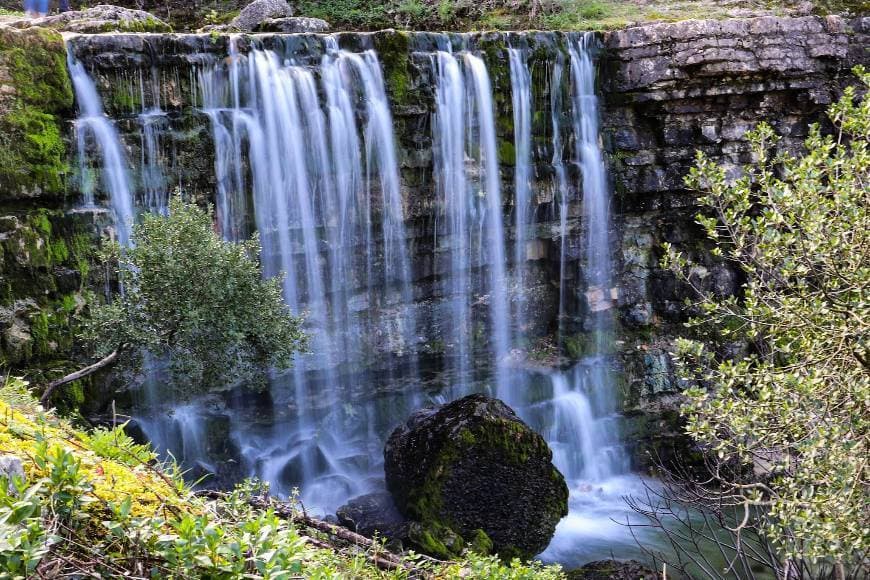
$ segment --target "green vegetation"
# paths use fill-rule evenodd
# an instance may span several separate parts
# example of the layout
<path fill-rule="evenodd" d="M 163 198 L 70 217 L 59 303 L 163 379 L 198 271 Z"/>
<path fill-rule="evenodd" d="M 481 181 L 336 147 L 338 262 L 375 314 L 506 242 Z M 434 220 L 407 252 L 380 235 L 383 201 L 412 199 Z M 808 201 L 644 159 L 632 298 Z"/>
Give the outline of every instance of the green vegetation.
<path fill-rule="evenodd" d="M 67 171 L 65 146 L 61 137 L 60 117 L 73 105 L 72 87 L 66 70 L 65 51 L 61 34 L 49 30 L 33 29 L 22 31 L 5 28 L 0 31 L 0 65 L 10 73 L 9 86 L 0 102 L 0 187 L 5 195 L 17 196 L 38 193 L 61 195 L 64 189 L 63 177 Z"/>
<path fill-rule="evenodd" d="M 0 450 L 21 460 L 26 478 L 8 481 L 0 476 L 0 570 L 5 578 L 22 579 L 50 569 L 55 576 L 159 577 L 223 579 L 240 578 L 402 579 L 426 574 L 433 578 L 528 580 L 554 580 L 564 577 L 559 569 L 514 561 L 505 566 L 495 558 L 469 554 L 460 561 L 437 564 L 408 553 L 396 570 L 384 571 L 374 564 L 384 553 L 377 543 L 367 548 L 343 544 L 329 534 L 306 525 L 301 513 L 270 499 L 265 485 L 250 481 L 213 500 L 196 495 L 173 465 L 156 465 L 155 456 L 146 446 L 134 444 L 121 428 L 85 433 L 40 408 L 28 394 L 25 382 L 10 378 L 0 389 Z"/>
<path fill-rule="evenodd" d="M 778 139 L 772 128 L 764 123 L 749 135 L 755 162 L 749 174 L 731 182 L 723 169 L 701 154 L 686 184 L 704 194 L 699 200 L 707 211 L 697 219 L 716 246 L 715 253 L 739 266 L 748 278 L 740 297 L 721 298 L 698 291 L 703 318 L 691 322 L 700 340 L 681 340 L 677 356 L 681 377 L 690 384 L 684 409 L 690 435 L 707 449 L 714 463 L 710 485 L 699 484 L 698 502 L 702 509 L 734 509 L 737 538 L 754 532 L 772 547 L 764 562 L 782 578 L 800 570 L 833 569 L 832 577 L 845 578 L 863 566 L 870 543 L 867 497 L 870 446 L 870 187 L 870 100 L 852 87 L 828 112 L 838 133 L 824 136 L 818 126 L 812 126 L 801 158 L 776 149 Z M 688 262 L 669 246 L 663 263 L 692 285 Z M 860 68 L 854 72 L 869 86 L 870 75 Z"/>
<path fill-rule="evenodd" d="M 794 11 L 796 3 L 785 0 L 762 3 L 748 1 L 723 3 L 712 0 L 646 0 L 627 2 L 616 0 L 557 0 L 550 2 L 531 0 L 519 4 L 502 2 L 477 3 L 469 2 L 409 0 L 339 0 L 335 2 L 323 2 L 316 0 L 302 0 L 299 14 L 326 19 L 335 29 L 368 30 L 395 28 L 409 30 L 513 30 L 532 29 L 555 30 L 610 30 L 647 22 L 673 22 L 690 19 L 718 19 L 749 14 L 786 15 Z M 814 3 L 817 14 L 839 13 L 858 14 L 870 12 L 868 0 L 818 0 Z"/>
<path fill-rule="evenodd" d="M 166 217 L 148 213 L 133 229 L 133 247 L 122 250 L 115 245 L 110 248 L 110 260 L 124 291 L 110 303 L 93 306 L 89 317 L 83 321 L 83 336 L 98 357 L 105 357 L 119 348 L 123 349 L 122 363 L 134 370 L 138 369 L 144 352 L 166 362 L 166 383 L 183 396 L 230 387 L 245 381 L 253 386 L 264 385 L 268 367 L 287 368 L 292 364 L 293 354 L 307 345 L 300 320 L 291 315 L 283 301 L 280 279 L 263 280 L 255 258 L 261 252 L 257 238 L 238 244 L 222 240 L 213 230 L 211 214 L 174 196 L 170 201 L 170 215 Z"/>

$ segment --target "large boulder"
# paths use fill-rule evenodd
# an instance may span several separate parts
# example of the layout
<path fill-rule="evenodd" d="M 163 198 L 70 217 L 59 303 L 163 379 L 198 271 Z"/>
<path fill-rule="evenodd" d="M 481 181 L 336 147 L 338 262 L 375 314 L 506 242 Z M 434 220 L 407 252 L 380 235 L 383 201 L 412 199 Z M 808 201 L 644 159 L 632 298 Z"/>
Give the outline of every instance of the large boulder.
<path fill-rule="evenodd" d="M 420 524 L 411 528 L 410 539 L 422 550 L 440 557 L 454 557 L 470 544 L 479 551 L 492 551 L 505 558 L 530 558 L 544 550 L 553 536 L 557 524 L 568 512 L 568 489 L 563 476 L 552 463 L 552 453 L 544 439 L 525 424 L 503 402 L 480 395 L 472 395 L 443 406 L 419 410 L 392 433 L 385 446 L 385 469 L 387 486 L 402 514 Z"/>
<path fill-rule="evenodd" d="M 230 24 L 231 28 L 244 32 L 253 32 L 262 24 L 269 19 L 273 19 L 289 17 L 293 16 L 294 10 L 285 0 L 255 0 L 243 8 L 239 14 Z"/>

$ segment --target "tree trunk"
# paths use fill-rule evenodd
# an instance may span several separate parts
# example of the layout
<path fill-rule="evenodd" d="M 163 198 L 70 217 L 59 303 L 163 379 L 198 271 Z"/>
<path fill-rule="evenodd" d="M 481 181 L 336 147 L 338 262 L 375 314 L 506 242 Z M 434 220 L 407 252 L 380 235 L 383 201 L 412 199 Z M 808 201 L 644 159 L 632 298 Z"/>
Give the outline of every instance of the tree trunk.
<path fill-rule="evenodd" d="M 40 403 L 45 407 L 48 403 L 53 392 L 59 387 L 88 376 L 114 363 L 117 359 L 119 350 L 115 350 L 110 354 L 96 363 L 77 371 L 67 375 L 62 378 L 50 383 L 45 390 L 40 399 Z"/>

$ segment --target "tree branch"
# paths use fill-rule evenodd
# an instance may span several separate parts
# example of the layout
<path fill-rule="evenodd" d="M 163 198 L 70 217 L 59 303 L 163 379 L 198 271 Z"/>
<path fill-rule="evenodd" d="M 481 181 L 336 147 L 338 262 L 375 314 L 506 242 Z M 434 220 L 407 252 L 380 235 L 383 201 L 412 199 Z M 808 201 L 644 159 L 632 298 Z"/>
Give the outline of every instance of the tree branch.
<path fill-rule="evenodd" d="M 88 376 L 114 363 L 117 359 L 119 350 L 115 350 L 110 354 L 96 363 L 72 373 L 50 383 L 45 390 L 40 399 L 40 403 L 45 407 L 54 391 L 59 387 Z"/>

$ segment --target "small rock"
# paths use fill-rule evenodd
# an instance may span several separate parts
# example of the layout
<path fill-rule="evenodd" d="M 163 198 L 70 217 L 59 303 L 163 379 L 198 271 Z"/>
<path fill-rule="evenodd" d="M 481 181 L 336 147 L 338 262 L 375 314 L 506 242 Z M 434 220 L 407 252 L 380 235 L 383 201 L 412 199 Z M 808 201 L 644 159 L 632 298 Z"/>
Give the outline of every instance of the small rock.
<path fill-rule="evenodd" d="M 256 27 L 256 32 L 281 33 L 322 33 L 328 31 L 330 27 L 328 23 L 324 20 L 316 18 L 302 17 L 283 17 L 281 18 L 274 18 L 265 20 Z"/>
<path fill-rule="evenodd" d="M 580 568 L 566 573 L 568 580 L 654 580 L 658 577 L 656 573 L 638 561 L 632 560 L 625 561 L 609 560 L 590 562 Z"/>
<path fill-rule="evenodd" d="M 391 495 L 387 492 L 376 492 L 351 499 L 337 510 L 336 515 L 340 524 L 366 537 L 373 537 L 376 533 L 383 537 L 393 540 L 402 541 L 408 537 L 409 523 L 402 515 L 396 507 Z"/>
<path fill-rule="evenodd" d="M 15 487 L 12 482 L 13 478 L 25 479 L 25 474 L 22 462 L 20 458 L 10 455 L 0 455 L 0 480 L 5 481 L 8 489 L 10 493 L 15 492 Z"/>
<path fill-rule="evenodd" d="M 255 0 L 247 5 L 231 23 L 231 27 L 242 32 L 253 32 L 262 24 L 268 20 L 293 16 L 293 8 L 284 0 Z"/>

